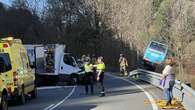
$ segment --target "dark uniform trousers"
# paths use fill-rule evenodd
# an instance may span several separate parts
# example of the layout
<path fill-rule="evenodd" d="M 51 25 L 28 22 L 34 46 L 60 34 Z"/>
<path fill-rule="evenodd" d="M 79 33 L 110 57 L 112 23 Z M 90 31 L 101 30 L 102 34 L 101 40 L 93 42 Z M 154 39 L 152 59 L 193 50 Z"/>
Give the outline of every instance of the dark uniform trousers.
<path fill-rule="evenodd" d="M 99 77 L 98 86 L 98 88 L 102 91 L 99 93 L 104 94 L 104 90 L 105 92 L 104 87 L 104 72 L 102 72 Z"/>
<path fill-rule="evenodd" d="M 86 73 L 85 74 L 85 82 L 84 80 L 85 84 L 85 91 L 87 95 L 89 91 L 89 85 L 90 87 L 90 91 L 92 95 L 94 91 L 93 82 L 94 84 L 94 77 L 93 72 L 88 72 Z"/>

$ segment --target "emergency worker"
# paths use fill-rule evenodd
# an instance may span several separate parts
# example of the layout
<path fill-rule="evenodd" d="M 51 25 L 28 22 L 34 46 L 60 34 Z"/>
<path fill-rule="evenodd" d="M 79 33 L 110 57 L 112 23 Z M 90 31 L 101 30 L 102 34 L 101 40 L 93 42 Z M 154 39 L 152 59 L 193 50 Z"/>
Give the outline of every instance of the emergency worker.
<path fill-rule="evenodd" d="M 94 81 L 93 76 L 93 65 L 88 61 L 87 61 L 84 66 L 85 72 L 85 80 L 84 78 L 85 86 L 85 93 L 88 94 L 89 90 L 88 86 L 89 87 L 90 85 L 90 91 L 92 95 L 94 91 L 93 84 Z"/>
<path fill-rule="evenodd" d="M 97 59 L 95 55 L 96 54 L 92 54 L 91 61 L 92 64 L 95 65 L 97 64 Z M 93 67 L 93 80 L 95 84 L 96 82 L 96 67 Z"/>
<path fill-rule="evenodd" d="M 127 76 L 128 74 L 127 69 L 128 65 L 128 61 L 127 60 L 122 53 L 121 55 L 120 53 L 119 63 L 120 67 L 120 71 L 122 75 Z"/>
<path fill-rule="evenodd" d="M 97 62 L 96 68 L 97 78 L 98 87 L 101 89 L 100 96 L 101 97 L 105 96 L 105 92 L 104 89 L 105 91 L 104 84 L 104 79 L 105 65 L 103 61 L 103 57 L 98 57 Z"/>
<path fill-rule="evenodd" d="M 86 62 L 86 55 L 82 55 L 81 60 L 83 64 Z"/>
<path fill-rule="evenodd" d="M 48 72 L 52 72 L 53 64 L 52 54 L 50 53 L 48 53 L 46 59 L 46 71 Z"/>
<path fill-rule="evenodd" d="M 92 54 L 92 56 L 91 61 L 93 65 L 95 65 L 97 61 L 95 54 Z"/>
<path fill-rule="evenodd" d="M 91 59 L 90 54 L 87 54 L 86 58 L 86 62 L 87 61 L 91 62 Z"/>

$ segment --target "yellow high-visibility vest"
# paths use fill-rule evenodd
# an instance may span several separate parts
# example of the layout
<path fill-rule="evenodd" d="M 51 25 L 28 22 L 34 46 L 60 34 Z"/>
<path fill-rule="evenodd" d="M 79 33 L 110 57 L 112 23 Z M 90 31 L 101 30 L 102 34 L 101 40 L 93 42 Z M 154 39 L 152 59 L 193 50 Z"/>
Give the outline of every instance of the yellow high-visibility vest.
<path fill-rule="evenodd" d="M 92 72 L 93 66 L 92 64 L 85 64 L 84 67 L 86 73 L 91 72 Z"/>
<path fill-rule="evenodd" d="M 103 63 L 99 63 L 101 64 L 97 64 L 97 70 L 104 71 L 105 69 L 105 64 Z"/>

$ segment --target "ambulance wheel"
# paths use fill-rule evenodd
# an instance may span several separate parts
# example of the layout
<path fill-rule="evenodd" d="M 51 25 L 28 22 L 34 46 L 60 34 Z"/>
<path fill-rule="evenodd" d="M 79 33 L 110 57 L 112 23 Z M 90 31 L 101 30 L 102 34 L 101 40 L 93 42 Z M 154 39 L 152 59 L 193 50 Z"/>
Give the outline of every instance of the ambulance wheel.
<path fill-rule="evenodd" d="M 24 88 L 23 88 L 19 97 L 18 96 L 19 102 L 18 100 L 19 104 L 24 105 L 26 102 L 24 91 Z"/>
<path fill-rule="evenodd" d="M 34 89 L 30 94 L 32 99 L 35 99 L 37 96 L 37 89 L 35 85 Z"/>
<path fill-rule="evenodd" d="M 8 110 L 8 104 L 7 95 L 5 94 L 3 94 L 1 99 L 0 110 Z"/>

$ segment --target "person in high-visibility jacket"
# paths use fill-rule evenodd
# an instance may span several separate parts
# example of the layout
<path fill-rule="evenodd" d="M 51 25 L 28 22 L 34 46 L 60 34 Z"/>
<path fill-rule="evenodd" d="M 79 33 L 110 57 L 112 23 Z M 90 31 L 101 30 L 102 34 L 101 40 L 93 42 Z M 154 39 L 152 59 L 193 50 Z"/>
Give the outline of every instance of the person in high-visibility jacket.
<path fill-rule="evenodd" d="M 92 95 L 94 91 L 93 85 L 94 81 L 94 77 L 93 74 L 94 76 L 93 71 L 93 65 L 89 63 L 91 62 L 87 61 L 84 66 L 85 72 L 85 80 L 84 78 L 85 86 L 85 91 L 87 95 L 89 90 L 88 86 L 90 86 L 90 91 Z"/>
<path fill-rule="evenodd" d="M 105 90 L 104 85 L 104 79 L 105 65 L 103 61 L 103 57 L 99 57 L 97 60 L 96 70 L 97 74 L 97 79 L 99 88 L 101 89 L 100 96 L 105 96 L 105 93 L 104 88 Z"/>

